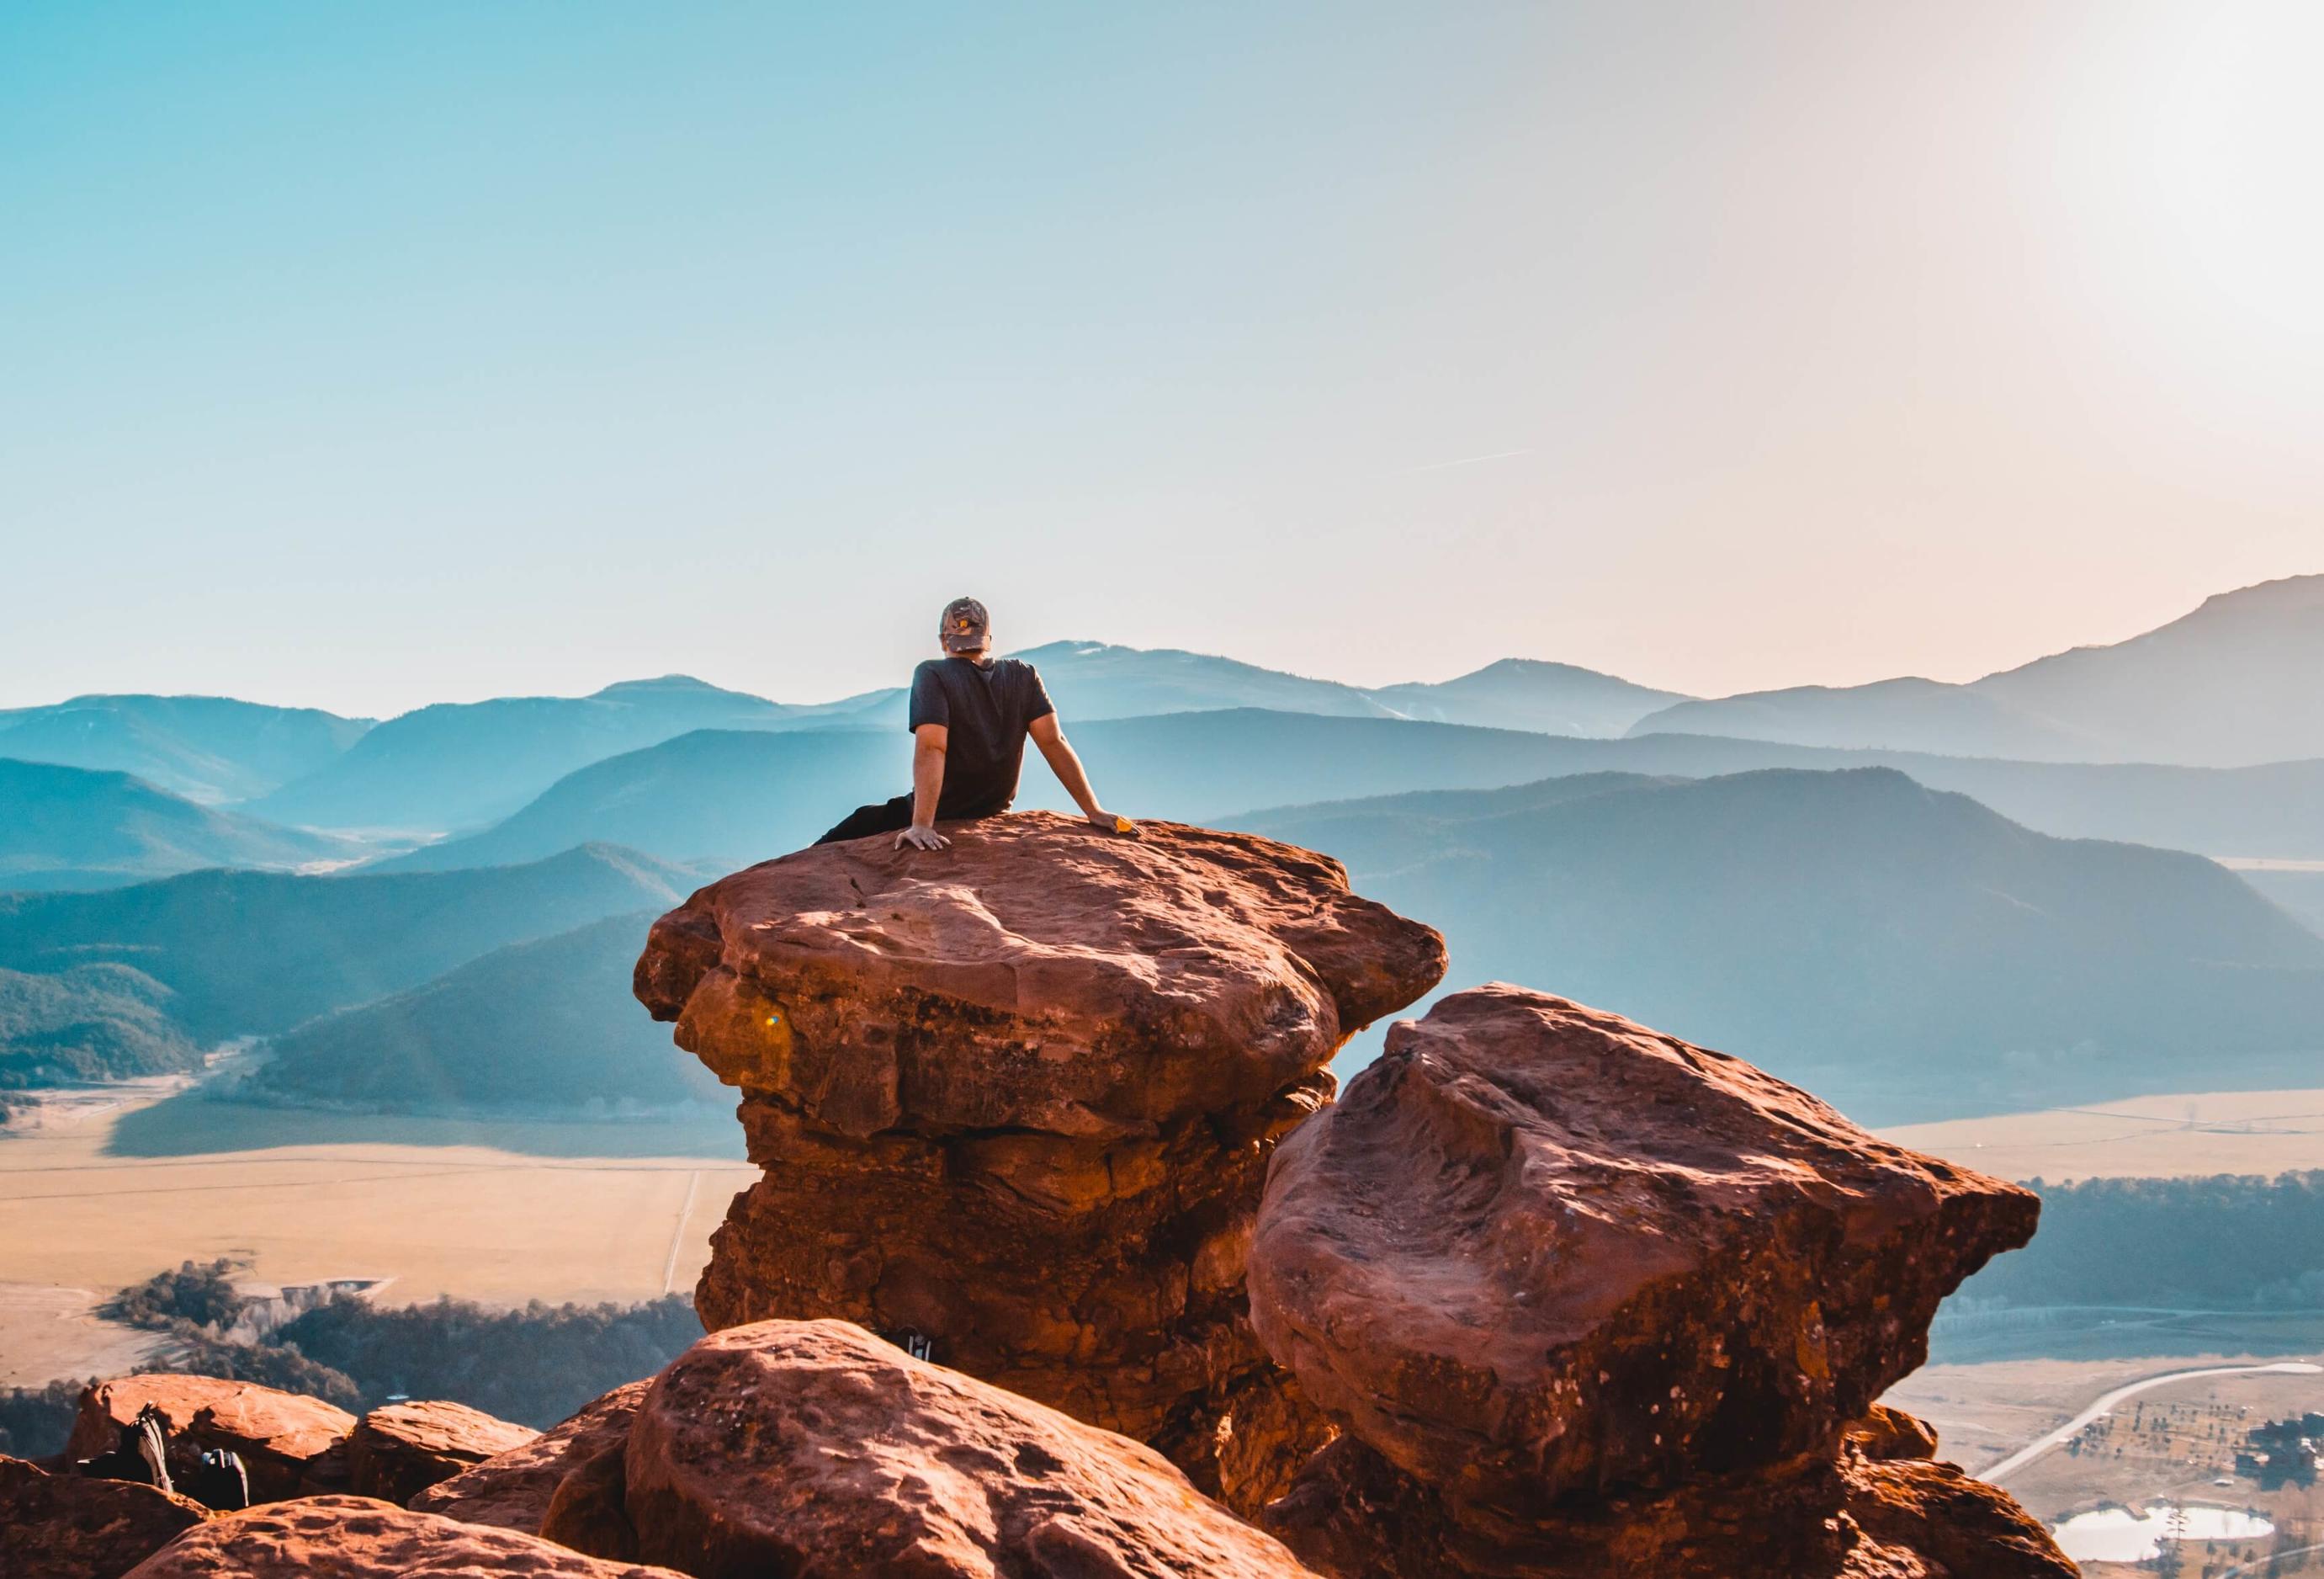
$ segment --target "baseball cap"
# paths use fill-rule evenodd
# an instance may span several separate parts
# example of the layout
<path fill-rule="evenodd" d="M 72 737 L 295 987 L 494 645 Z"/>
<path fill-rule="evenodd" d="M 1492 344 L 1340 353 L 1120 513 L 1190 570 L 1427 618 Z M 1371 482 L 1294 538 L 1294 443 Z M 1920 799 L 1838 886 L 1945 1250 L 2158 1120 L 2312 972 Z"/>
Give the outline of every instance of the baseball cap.
<path fill-rule="evenodd" d="M 989 643 L 990 618 L 984 605 L 979 600 L 962 596 L 945 605 L 940 619 L 939 633 L 942 645 L 947 652 L 971 652 L 983 650 Z"/>

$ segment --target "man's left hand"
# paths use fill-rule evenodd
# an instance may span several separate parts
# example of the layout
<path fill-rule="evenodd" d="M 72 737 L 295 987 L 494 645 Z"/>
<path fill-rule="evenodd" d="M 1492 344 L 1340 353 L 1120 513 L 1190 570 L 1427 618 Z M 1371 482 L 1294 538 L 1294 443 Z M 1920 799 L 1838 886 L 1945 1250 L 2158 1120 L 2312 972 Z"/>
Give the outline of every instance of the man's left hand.
<path fill-rule="evenodd" d="M 1091 826 L 1108 833 L 1136 836 L 1139 831 L 1135 821 L 1100 808 L 1087 813 L 1086 817 Z"/>

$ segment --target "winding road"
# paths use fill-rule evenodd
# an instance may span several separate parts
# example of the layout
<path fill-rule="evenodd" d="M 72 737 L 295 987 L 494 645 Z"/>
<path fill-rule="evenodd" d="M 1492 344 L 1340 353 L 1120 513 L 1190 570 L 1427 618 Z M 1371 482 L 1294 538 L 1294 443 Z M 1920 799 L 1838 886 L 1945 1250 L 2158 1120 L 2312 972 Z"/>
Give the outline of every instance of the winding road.
<path fill-rule="evenodd" d="M 2324 1372 L 2324 1366 L 2302 1362 L 2283 1362 L 2263 1364 L 2209 1367 L 2173 1371 L 2147 1377 L 2107 1392 L 2069 1421 L 2012 1454 L 1975 1473 L 1977 1478 L 1994 1484 L 2071 1438 L 2086 1426 L 2135 1394 L 2178 1380 L 2211 1376 L 2255 1373 L 2307 1374 Z"/>

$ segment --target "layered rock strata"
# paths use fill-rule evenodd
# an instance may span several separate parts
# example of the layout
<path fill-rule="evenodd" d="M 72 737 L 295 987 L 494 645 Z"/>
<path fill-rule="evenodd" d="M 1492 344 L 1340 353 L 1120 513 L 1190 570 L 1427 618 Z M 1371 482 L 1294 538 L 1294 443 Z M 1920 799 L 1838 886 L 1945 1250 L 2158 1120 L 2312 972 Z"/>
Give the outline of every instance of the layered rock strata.
<path fill-rule="evenodd" d="M 1330 1098 L 1330 1057 L 1356 1029 L 1411 1002 L 1442 976 L 1444 949 L 1437 934 L 1354 895 L 1336 862 L 1260 838 L 1155 823 L 1130 839 L 1045 813 L 950 826 L 950 849 L 899 853 L 883 838 L 819 847 L 753 867 L 703 890 L 656 925 L 637 971 L 637 996 L 724 1080 L 739 1087 L 751 1155 L 766 1177 L 735 1199 L 696 1296 L 708 1328 L 771 1318 L 842 1317 L 928 1352 L 936 1361 L 1163 1449 L 1204 1487 L 1248 1510 L 1268 1500 L 1327 1431 L 1255 1344 L 1244 1316 L 1243 1266 L 1253 1210 L 1274 1143 Z"/>
<path fill-rule="evenodd" d="M 1268 1348 L 1351 1434 L 1318 1455 L 1266 1521 L 1313 1565 L 1340 1575 L 1497 1574 L 1687 1575 L 2070 1574 L 2044 1533 L 2003 1496 L 1944 1467 L 1882 1455 L 1916 1450 L 1903 1419 L 1867 1418 L 1879 1392 L 1920 1363 L 1936 1303 L 1990 1257 L 2031 1237 L 2039 1205 L 2030 1193 L 1877 1140 L 1809 1095 L 1742 1063 L 1561 999 L 1500 985 L 1448 997 L 1424 1020 L 1392 1027 L 1383 1057 L 1275 1153 L 1250 1263 L 1252 1320 Z M 1954 1534 L 1922 1528 L 1918 1511 L 1941 1505 Z M 1950 1544 L 1976 1556 L 1966 1568 L 1944 1556 Z"/>

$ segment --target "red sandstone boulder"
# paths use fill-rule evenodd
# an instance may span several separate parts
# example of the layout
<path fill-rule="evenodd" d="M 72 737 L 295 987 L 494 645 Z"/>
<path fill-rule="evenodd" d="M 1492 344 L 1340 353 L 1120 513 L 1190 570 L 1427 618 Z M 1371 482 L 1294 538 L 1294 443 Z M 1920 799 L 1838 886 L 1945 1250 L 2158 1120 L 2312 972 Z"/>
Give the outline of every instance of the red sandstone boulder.
<path fill-rule="evenodd" d="M 129 1375 L 97 1384 L 84 1392 L 68 1445 L 67 1456 L 86 1459 L 115 1446 L 121 1427 L 133 1423 L 143 1408 L 152 1403 L 169 1419 L 174 1473 L 191 1468 L 192 1457 L 202 1448 L 229 1448 L 243 1456 L 254 1501 L 289 1498 L 316 1479 L 338 1480 L 344 1473 L 339 1458 L 355 1417 L 326 1401 L 242 1381 L 170 1373 Z"/>
<path fill-rule="evenodd" d="M 636 994 L 722 1077 L 749 1093 L 777 1096 L 815 1125 L 857 1138 L 899 1128 L 927 1133 L 1006 1130 L 1086 1138 L 1141 1135 L 1173 1119 L 1265 1102 L 1321 1068 L 1349 1033 L 1418 997 L 1443 974 L 1442 937 L 1350 891 L 1344 869 L 1326 857 L 1259 837 L 1154 821 L 1133 839 L 1048 813 L 1021 813 L 954 826 L 945 851 L 896 851 L 885 838 L 814 847 L 745 870 L 704 890 L 655 925 L 636 974 Z"/>
<path fill-rule="evenodd" d="M 1845 1444 L 1867 1460 L 1878 1461 L 1933 1459 L 1940 1447 L 1936 1429 L 1932 1424 L 1908 1412 L 1876 1402 L 1862 1418 L 1849 1426 L 1844 1435 Z"/>
<path fill-rule="evenodd" d="M 0 1454 L 0 1574 L 10 1579 L 116 1579 L 174 1537 L 210 1516 L 199 1504 L 144 1483 L 45 1473 L 28 1462 Z"/>
<path fill-rule="evenodd" d="M 482 1579 L 493 1575 L 555 1575 L 568 1579 L 679 1579 L 669 1570 L 602 1561 L 515 1531 L 467 1525 L 360 1497 L 330 1495 L 279 1502 L 215 1519 L 182 1536 L 131 1571 L 135 1579 Z"/>
<path fill-rule="evenodd" d="M 1955 1465 L 1903 1457 L 1883 1462 L 1849 1454 L 1840 1462 L 1848 1490 L 1845 1506 L 1849 1519 L 1862 1533 L 1865 1554 L 1847 1574 L 1852 1579 L 2077 1579 L 2080 1568 L 2059 1550 L 2047 1529 L 2000 1490 L 1967 1475 Z"/>
<path fill-rule="evenodd" d="M 1696 1477 L 1672 1490 L 1576 1496 L 1540 1517 L 1510 1520 L 1485 1510 L 1460 1509 L 1355 1438 L 1344 1436 L 1317 1454 L 1291 1492 L 1266 1510 L 1264 1524 L 1313 1568 L 1335 1579 L 2073 1579 L 2078 1571 L 2041 1527 L 2006 1494 L 1948 1465 L 1920 1462 L 1873 1463 L 1849 1452 L 1833 1459 L 1806 1454 L 1729 1475 Z"/>
<path fill-rule="evenodd" d="M 587 1405 L 566 1421 L 407 1499 L 413 1510 L 440 1514 L 467 1523 L 541 1533 L 553 1499 L 566 1475 L 608 1450 L 618 1455 L 650 1380 L 640 1380 L 621 1387 Z"/>
<path fill-rule="evenodd" d="M 844 1322 L 764 1323 L 711 1334 L 657 1378 L 632 1427 L 626 1455 L 626 1501 L 642 1555 L 710 1579 L 763 1574 L 840 1574 L 1083 1579 L 1116 1575 L 1296 1577 L 1307 1572 L 1280 1546 L 1205 1500 L 1165 1459 L 1140 1445 L 939 1366 L 928 1366 Z"/>
<path fill-rule="evenodd" d="M 464 1405 L 447 1401 L 421 1401 L 389 1405 L 367 1413 L 355 1426 L 348 1444 L 348 1489 L 352 1493 L 402 1504 L 424 1490 L 502 1454 L 527 1445 L 540 1436 L 537 1430 L 500 1419 Z"/>
<path fill-rule="evenodd" d="M 1925 1329 L 1939 1300 L 1993 1255 L 2031 1237 L 2039 1205 L 2031 1193 L 1879 1140 L 1806 1094 L 1744 1064 L 1562 999 L 1498 984 L 1443 1000 L 1425 1020 L 1393 1027 L 1384 1057 L 1276 1152 L 1250 1259 L 1251 1316 L 1263 1341 L 1314 1398 L 1389 1460 L 1455 1502 L 1530 1514 L 1578 1490 L 1665 1487 L 1837 1449 L 1841 1428 L 1925 1357 Z"/>
<path fill-rule="evenodd" d="M 1350 1033 L 1433 986 L 1445 961 L 1438 935 L 1351 893 L 1343 869 L 1324 856 L 1251 836 L 1153 822 L 1130 839 L 1045 813 L 960 824 L 946 851 L 902 853 L 879 838 L 814 848 L 749 869 L 706 888 L 656 924 L 637 970 L 637 993 L 709 1067 L 745 1093 L 740 1114 L 762 1180 L 735 1199 L 696 1296 L 706 1326 L 830 1316 L 931 1344 L 934 1360 L 1161 1448 L 1206 1491 L 1250 1511 L 1274 1497 L 1330 1428 L 1258 1348 L 1244 1315 L 1243 1261 L 1268 1154 L 1277 1139 L 1330 1098 L 1329 1058 Z"/>

